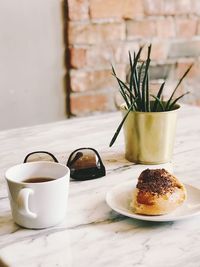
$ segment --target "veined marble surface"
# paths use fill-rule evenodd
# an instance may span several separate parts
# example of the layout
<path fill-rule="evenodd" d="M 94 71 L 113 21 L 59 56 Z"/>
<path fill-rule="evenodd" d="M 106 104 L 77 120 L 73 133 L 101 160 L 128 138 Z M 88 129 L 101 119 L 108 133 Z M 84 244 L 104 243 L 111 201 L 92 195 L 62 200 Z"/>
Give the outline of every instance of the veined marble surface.
<path fill-rule="evenodd" d="M 105 201 L 106 192 L 114 186 L 126 181 L 137 178 L 141 171 L 149 166 L 132 164 L 124 159 L 124 151 L 123 136 L 122 132 L 113 147 L 109 149 L 109 142 L 121 119 L 120 112 L 75 119 L 43 125 L 0 132 L 0 256 L 0 266 L 23 267 L 49 267 L 57 266 L 62 267 L 66 266 L 75 267 L 132 267 L 177 267 L 181 266 L 194 267 L 200 266 L 200 216 L 181 221 L 160 223 L 156 222 L 145 222 L 125 217 L 111 210 Z M 22 162 L 27 153 L 37 150 L 46 150 L 55 154 L 62 164 L 66 162 L 69 155 L 74 149 L 86 146 L 95 147 L 101 155 L 108 174 L 102 178 L 90 181 L 76 182 L 71 180 L 70 185 L 69 203 L 66 218 L 61 224 L 51 228 L 40 230 L 30 230 L 21 228 L 13 222 L 10 209 L 4 178 L 5 170 L 11 166 Z M 200 108 L 185 106 L 180 111 L 177 128 L 177 134 L 173 162 L 158 167 L 164 167 L 175 174 L 181 181 L 191 184 L 200 188 Z M 158 168 L 154 164 L 151 168 Z"/>

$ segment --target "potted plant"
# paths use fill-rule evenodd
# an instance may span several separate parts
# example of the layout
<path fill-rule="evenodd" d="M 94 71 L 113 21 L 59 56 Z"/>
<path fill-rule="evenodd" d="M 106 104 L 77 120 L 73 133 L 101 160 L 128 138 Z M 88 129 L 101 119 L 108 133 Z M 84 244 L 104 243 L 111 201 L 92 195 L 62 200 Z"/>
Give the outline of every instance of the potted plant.
<path fill-rule="evenodd" d="M 177 101 L 189 92 L 187 92 L 174 99 L 174 96 L 180 84 L 190 70 L 192 65 L 189 67 L 178 82 L 170 97 L 167 100 L 163 99 L 163 91 L 165 86 L 165 82 L 162 83 L 156 95 L 150 95 L 149 69 L 151 60 L 150 58 L 151 52 L 151 45 L 149 45 L 146 59 L 143 61 L 140 60 L 140 56 L 143 48 L 142 46 L 132 57 L 129 51 L 130 76 L 128 82 L 123 82 L 116 74 L 114 67 L 112 65 L 112 72 L 118 83 L 120 92 L 124 100 L 124 104 L 121 105 L 121 109 L 123 118 L 114 135 L 110 143 L 110 147 L 113 145 L 123 125 L 125 141 L 125 156 L 129 161 L 138 163 L 149 164 L 156 164 L 168 162 L 171 160 L 173 149 L 177 117 L 177 112 L 180 107 Z"/>

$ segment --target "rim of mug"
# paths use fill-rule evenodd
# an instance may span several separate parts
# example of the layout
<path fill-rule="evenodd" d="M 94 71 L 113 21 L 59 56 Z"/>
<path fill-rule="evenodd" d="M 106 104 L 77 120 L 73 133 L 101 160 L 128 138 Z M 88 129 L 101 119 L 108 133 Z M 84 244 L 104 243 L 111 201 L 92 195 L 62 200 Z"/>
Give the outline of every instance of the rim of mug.
<path fill-rule="evenodd" d="M 47 164 L 59 166 L 64 167 L 64 168 L 66 171 L 66 173 L 60 177 L 54 178 L 50 181 L 45 182 L 46 185 L 46 183 L 52 183 L 57 181 L 58 180 L 67 178 L 70 179 L 70 169 L 65 165 L 60 163 L 47 161 L 37 161 L 33 162 L 30 162 L 17 164 L 7 169 L 5 173 L 5 178 L 6 180 L 14 183 L 28 185 L 32 184 L 39 185 L 44 184 L 44 183 L 38 182 L 33 183 L 29 183 L 21 181 L 18 181 L 8 177 L 8 173 L 13 169 L 18 167 L 28 165 L 43 164 Z"/>

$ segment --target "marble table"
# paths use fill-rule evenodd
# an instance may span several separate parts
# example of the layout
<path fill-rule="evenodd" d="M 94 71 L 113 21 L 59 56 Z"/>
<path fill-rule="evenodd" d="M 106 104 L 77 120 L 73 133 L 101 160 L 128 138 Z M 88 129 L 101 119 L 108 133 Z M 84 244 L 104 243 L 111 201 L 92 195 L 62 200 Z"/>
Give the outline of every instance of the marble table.
<path fill-rule="evenodd" d="M 116 185 L 132 179 L 136 179 L 140 172 L 149 166 L 132 164 L 124 159 L 124 149 L 123 136 L 122 132 L 113 147 L 109 148 L 109 142 L 121 118 L 120 112 L 101 114 L 84 118 L 76 118 L 64 121 L 42 125 L 5 131 L 0 132 L 0 248 L 0 266 L 23 267 L 32 267 L 39 266 L 44 267 L 59 266 L 88 267 L 127 267 L 131 266 L 142 267 L 175 267 L 182 266 L 193 267 L 200 266 L 200 216 L 174 222 L 147 222 L 129 218 L 112 211 L 105 201 L 106 192 Z M 106 177 L 90 181 L 79 182 L 71 181 L 70 186 L 69 203 L 66 218 L 63 222 L 55 227 L 41 230 L 30 230 L 21 228 L 13 222 L 8 199 L 4 177 L 5 170 L 11 166 L 22 162 L 25 155 L 31 151 L 40 150 L 46 150 L 55 154 L 61 163 L 65 163 L 69 155 L 74 149 L 87 146 L 95 147 L 101 155 L 107 171 Z M 170 169 L 184 182 L 200 187 L 200 109 L 195 107 L 183 106 L 180 111 L 177 129 L 177 135 L 173 159 L 171 163 L 162 166 Z"/>

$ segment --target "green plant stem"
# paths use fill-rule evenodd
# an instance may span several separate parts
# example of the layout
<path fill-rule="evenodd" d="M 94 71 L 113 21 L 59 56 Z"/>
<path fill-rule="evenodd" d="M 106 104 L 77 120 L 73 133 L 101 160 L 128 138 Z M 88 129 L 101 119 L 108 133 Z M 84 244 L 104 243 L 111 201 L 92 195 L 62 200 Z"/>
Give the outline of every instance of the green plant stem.
<path fill-rule="evenodd" d="M 165 83 L 164 81 L 161 85 L 156 97 L 162 101 L 161 96 L 162 98 L 162 94 L 164 87 Z M 156 99 L 153 106 L 152 111 L 155 112 L 157 111 L 158 101 L 157 99 Z"/>
<path fill-rule="evenodd" d="M 164 111 L 165 109 L 161 100 L 157 97 L 153 95 L 151 95 L 157 102 L 161 109 L 161 111 Z M 158 113 L 158 110 L 157 111 Z"/>
<path fill-rule="evenodd" d="M 131 106 L 129 108 L 126 114 L 122 120 L 115 133 L 112 139 L 111 140 L 110 144 L 109 145 L 110 148 L 114 143 L 119 134 L 120 131 L 125 121 L 133 106 L 136 101 L 136 99 L 135 99 Z"/>
<path fill-rule="evenodd" d="M 189 91 L 173 100 L 173 98 L 177 89 L 183 80 L 190 70 L 192 68 L 193 64 L 189 66 L 189 67 L 178 82 L 167 102 L 163 100 L 163 93 L 165 82 L 162 83 L 156 96 L 151 95 L 155 100 L 152 107 L 151 105 L 149 93 L 150 90 L 149 85 L 149 70 L 151 59 L 150 60 L 151 49 L 152 45 L 149 45 L 148 48 L 147 58 L 140 65 L 140 55 L 142 51 L 143 45 L 138 51 L 138 52 L 133 54 L 133 57 L 129 51 L 130 78 L 128 83 L 124 82 L 119 78 L 117 76 L 114 68 L 112 65 L 112 69 L 113 75 L 117 81 L 119 86 L 119 90 L 125 102 L 126 106 L 127 113 L 126 113 L 114 134 L 109 145 L 110 147 L 114 144 L 127 117 L 131 111 L 156 112 L 161 112 L 171 110 L 173 110 L 175 105 L 179 99 L 189 93 Z"/>
<path fill-rule="evenodd" d="M 132 73 L 133 64 L 131 54 L 129 50 L 129 61 L 131 72 Z M 132 90 L 133 82 L 131 81 L 132 79 L 132 77 L 130 77 L 130 78 L 129 84 L 130 92 L 134 91 Z M 132 105 L 133 99 L 133 98 L 131 94 L 130 95 L 130 99 Z"/>
<path fill-rule="evenodd" d="M 140 90 L 141 90 L 141 77 L 142 71 L 145 63 L 144 60 L 139 68 L 138 75 L 138 102 L 139 110 L 137 111 L 142 111 L 142 98 Z"/>
<path fill-rule="evenodd" d="M 125 84 L 116 76 L 115 75 L 113 71 L 114 78 L 115 77 L 116 78 L 119 85 L 119 89 L 120 87 L 119 91 L 121 94 L 128 108 L 130 105 L 128 98 L 129 96 L 128 97 L 124 89 Z"/>
<path fill-rule="evenodd" d="M 169 109 L 170 110 L 172 110 L 174 105 L 176 104 L 178 100 L 179 100 L 186 95 L 190 93 L 188 92 L 187 92 L 183 94 L 177 98 L 170 104 Z"/>
<path fill-rule="evenodd" d="M 191 64 L 187 70 L 185 72 L 177 84 L 168 101 L 167 102 L 165 109 L 168 110 L 169 110 L 169 107 L 173 98 L 174 95 L 177 89 L 183 80 L 190 70 L 192 68 L 193 64 Z"/>
<path fill-rule="evenodd" d="M 147 74 L 146 83 L 146 111 L 149 112 L 150 112 L 150 108 L 149 93 L 149 79 Z"/>
<path fill-rule="evenodd" d="M 146 81 L 148 74 L 148 70 L 150 62 L 150 61 L 149 57 L 146 62 L 145 71 L 144 77 L 142 83 L 142 111 L 145 112 L 146 112 L 146 95 L 149 95 L 149 87 L 146 87 L 146 83 L 147 85 Z"/>
<path fill-rule="evenodd" d="M 150 58 L 151 50 L 151 45 L 149 45 L 148 48 L 148 52 L 146 61 L 144 77 L 142 83 L 142 104 L 143 108 L 142 111 L 147 111 L 149 104 L 146 102 L 149 101 L 149 88 L 148 84 L 149 86 L 148 79 L 148 72 L 151 60 Z"/>
<path fill-rule="evenodd" d="M 130 84 L 130 91 L 132 91 L 132 86 L 133 88 L 135 97 L 138 97 L 139 95 L 139 91 L 140 89 L 137 82 L 135 74 L 136 74 L 136 70 L 138 61 L 140 57 L 141 51 L 142 53 L 143 46 L 141 46 L 137 54 L 135 56 L 135 52 L 134 55 L 134 61 L 132 65 L 131 66 Z"/>
<path fill-rule="evenodd" d="M 113 74 L 117 80 L 120 87 L 120 92 L 126 103 L 128 108 L 129 108 L 129 107 L 133 102 L 133 101 L 129 103 L 128 99 L 129 97 L 129 100 L 131 95 L 134 101 L 135 97 L 131 91 L 129 89 L 127 85 L 116 76 Z M 136 105 L 135 107 L 135 101 L 134 104 L 135 109 L 137 109 Z"/>

